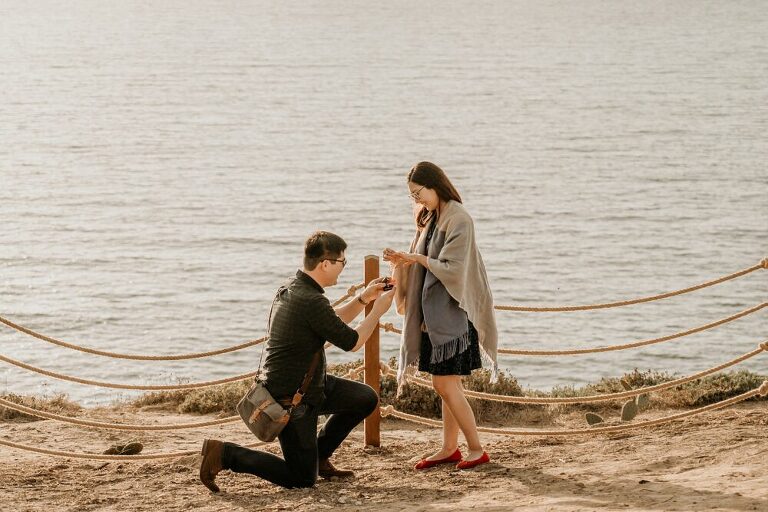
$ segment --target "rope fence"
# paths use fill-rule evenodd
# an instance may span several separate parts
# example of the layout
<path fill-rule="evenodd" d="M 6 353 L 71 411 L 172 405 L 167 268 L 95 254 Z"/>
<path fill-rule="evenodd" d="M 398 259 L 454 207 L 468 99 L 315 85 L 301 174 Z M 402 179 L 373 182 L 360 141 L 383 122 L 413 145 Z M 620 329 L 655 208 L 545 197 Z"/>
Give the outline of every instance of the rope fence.
<path fill-rule="evenodd" d="M 40 418 L 47 419 L 82 426 L 96 428 L 129 431 L 163 431 L 192 429 L 216 426 L 236 422 L 241 419 L 239 415 L 234 415 L 222 418 L 200 422 L 152 425 L 140 424 L 127 424 L 84 419 L 60 415 L 22 405 L 5 399 L 0 396 L 0 406 L 22 413 Z M 359 379 L 365 369 L 363 365 L 347 372 L 343 377 L 351 379 Z M 383 372 L 389 371 L 388 367 L 382 361 L 381 366 Z"/>
<path fill-rule="evenodd" d="M 235 422 L 240 420 L 240 416 L 236 415 L 214 420 L 192 423 L 169 424 L 153 425 L 111 423 L 65 416 L 60 415 L 32 408 L 12 402 L 0 397 L 0 406 L 33 416 L 76 425 L 95 428 L 129 431 L 162 431 L 179 430 L 201 428 L 226 424 Z"/>
<path fill-rule="evenodd" d="M 535 435 L 560 436 L 616 432 L 634 428 L 658 425 L 731 405 L 758 395 L 763 396 L 768 395 L 768 379 L 760 387 L 732 398 L 691 411 L 684 412 L 658 419 L 624 425 L 565 430 L 540 430 L 502 429 L 486 427 L 478 427 L 479 432 L 513 435 L 531 436 Z M 528 403 L 546 404 L 559 403 L 581 403 L 631 397 L 668 388 L 697 379 L 706 374 L 714 372 L 768 350 L 768 342 L 763 342 L 758 349 L 732 361 L 698 374 L 659 385 L 642 388 L 626 392 L 584 397 L 547 399 L 527 397 L 512 397 L 475 392 L 465 391 L 466 396 L 484 399 Z M 240 418 L 236 415 L 214 420 L 192 423 L 156 425 L 127 424 L 104 422 L 63 416 L 31 408 L 0 398 L 0 405 L 23 413 L 43 418 L 87 427 L 131 431 L 165 431 L 208 427 L 237 422 Z M 10 447 L 50 455 L 79 458 L 91 458 L 105 460 L 138 460 L 179 457 L 198 453 L 194 451 L 134 456 L 110 456 L 98 454 L 81 454 L 36 448 L 0 439 L 0 443 Z M 440 427 L 442 422 L 395 410 L 393 406 L 380 407 L 382 417 L 391 416 L 426 425 Z M 345 375 L 350 378 L 358 377 L 365 367 L 361 366 L 350 371 Z M 409 376 L 409 380 L 430 388 L 429 381 Z M 383 374 L 387 374 L 393 370 L 381 362 L 380 367 Z"/>
<path fill-rule="evenodd" d="M 398 334 L 402 334 L 402 330 L 395 327 L 393 323 L 379 323 L 379 328 L 385 331 L 386 332 L 392 332 Z"/>
<path fill-rule="evenodd" d="M 331 305 L 332 307 L 336 307 L 350 298 L 354 297 L 357 291 L 363 288 L 367 285 L 363 282 L 353 285 L 348 289 L 347 293 L 335 301 Z"/>
<path fill-rule="evenodd" d="M 768 341 L 760 344 L 758 348 L 720 365 L 716 366 L 695 374 L 659 384 L 622 392 L 568 398 L 562 397 L 538 397 L 501 395 L 467 390 L 463 391 L 466 396 L 476 398 L 502 402 L 525 404 L 572 404 L 596 402 L 635 397 L 639 395 L 668 389 L 699 379 L 740 363 L 768 350 Z M 429 381 L 415 376 L 406 376 L 407 380 L 423 387 L 433 387 Z"/>
<path fill-rule="evenodd" d="M 192 423 L 164 424 L 156 425 L 115 423 L 84 419 L 60 415 L 18 404 L 0 397 L 0 406 L 35 417 L 88 427 L 128 431 L 166 431 L 201 428 L 226 424 L 240 421 L 240 415 L 234 415 L 218 419 Z M 359 379 L 365 369 L 363 365 L 346 372 L 345 378 L 354 379 Z M 382 373 L 389 370 L 385 363 L 381 362 Z"/>
<path fill-rule="evenodd" d="M 705 412 L 724 408 L 759 395 L 764 396 L 768 395 L 768 379 L 757 388 L 726 400 L 698 408 L 693 410 L 675 414 L 657 419 L 612 426 L 594 427 L 578 429 L 546 430 L 536 429 L 532 430 L 520 429 L 508 429 L 485 427 L 478 427 L 479 432 L 512 436 L 565 436 L 619 432 L 632 429 L 656 426 L 701 414 Z M 392 405 L 380 408 L 382 417 L 390 416 L 420 424 L 435 427 L 442 427 L 442 422 L 402 412 L 395 409 Z"/>
<path fill-rule="evenodd" d="M 237 351 L 257 345 L 265 341 L 266 337 L 252 340 L 236 345 L 206 352 L 171 355 L 157 355 L 125 354 L 94 349 L 69 343 L 42 334 L 0 316 L 0 322 L 11 328 L 41 340 L 67 348 L 97 355 L 114 358 L 136 360 L 169 361 L 195 359 L 209 357 Z M 537 307 L 496 305 L 493 309 L 507 311 L 532 312 L 564 312 L 611 308 L 653 301 L 687 293 L 735 279 L 760 269 L 768 269 L 768 257 L 756 265 L 732 274 L 688 288 L 653 296 L 610 303 L 576 306 L 547 306 Z M 575 351 L 542 351 L 501 349 L 500 353 L 519 355 L 568 355 L 631 348 L 665 341 L 717 326 L 745 315 L 739 315 L 683 333 L 663 338 L 617 346 L 613 348 L 602 347 L 595 349 L 579 349 Z M 364 287 L 364 283 L 358 283 L 350 287 L 344 295 L 332 303 L 334 307 L 353 297 L 358 290 Z M 401 334 L 401 330 L 396 328 L 390 323 L 379 325 L 386 331 Z M 765 303 L 756 307 L 760 309 L 765 307 Z"/>
<path fill-rule="evenodd" d="M 486 427 L 478 427 L 479 432 L 512 436 L 565 436 L 610 433 L 665 424 L 726 407 L 759 395 L 768 396 L 768 379 L 762 383 L 760 387 L 723 401 L 692 410 L 656 419 L 621 425 L 572 429 L 546 430 L 506 429 Z M 11 448 L 48 455 L 71 458 L 112 461 L 133 461 L 172 458 L 177 458 L 198 454 L 200 450 L 192 450 L 168 453 L 128 455 L 114 455 L 92 454 L 52 450 L 16 443 L 0 438 L 0 444 Z M 402 412 L 390 405 L 385 407 L 380 407 L 381 417 L 393 417 L 432 427 L 442 427 L 442 422 Z M 248 446 L 253 447 L 261 446 L 267 443 L 256 443 Z"/>
<path fill-rule="evenodd" d="M 27 370 L 61 380 L 95 386 L 116 389 L 143 390 L 148 391 L 166 391 L 175 390 L 196 389 L 214 386 L 243 380 L 255 377 L 257 372 L 252 372 L 223 379 L 193 383 L 172 385 L 137 385 L 103 382 L 79 378 L 53 372 L 43 369 L 0 355 L 0 361 L 2 361 Z"/>
<path fill-rule="evenodd" d="M 768 301 L 755 306 L 725 318 L 691 329 L 662 337 L 622 344 L 590 348 L 583 348 L 563 350 L 548 350 L 514 349 L 499 348 L 497 353 L 509 355 L 532 356 L 563 356 L 605 352 L 623 350 L 656 344 L 668 341 L 711 329 L 730 322 L 739 319 L 768 307 Z M 392 332 L 398 334 L 402 334 L 402 330 L 397 328 L 391 323 L 380 323 L 378 327 L 386 332 Z"/>
<path fill-rule="evenodd" d="M 547 405 L 588 403 L 629 398 L 673 388 L 715 373 L 768 351 L 768 341 L 764 341 L 755 349 L 722 364 L 694 374 L 651 386 L 615 393 L 570 397 L 513 396 L 465 390 L 466 397 L 500 402 Z M 557 430 L 535 430 L 479 427 L 478 432 L 515 436 L 563 436 L 608 433 L 664 424 L 729 406 L 756 396 L 768 396 L 768 379 L 757 388 L 734 397 L 696 409 L 656 419 L 619 425 Z M 59 415 L 18 404 L 0 397 L 0 407 L 45 419 L 91 428 L 130 431 L 168 431 L 218 426 L 239 421 L 239 415 L 196 422 L 157 424 L 128 424 Z M 95 349 L 62 341 L 42 334 L 0 316 L 0 323 L 37 339 L 69 349 L 100 356 L 145 361 L 172 361 L 204 358 L 245 349 L 266 342 L 266 337 L 207 352 L 167 355 L 125 354 Z M 710 323 L 663 337 L 615 345 L 564 350 L 499 349 L 499 353 L 524 356 L 563 356 L 630 349 L 664 342 L 714 328 L 757 312 L 767 307 L 767 301 L 737 313 Z M 256 376 L 256 371 L 215 380 L 182 384 L 158 385 L 127 384 L 97 381 L 56 373 L 1 355 L 0 361 L 43 375 L 61 380 L 106 388 L 149 391 L 169 391 L 199 389 L 245 380 Z M 662 294 L 617 302 L 571 306 L 494 306 L 495 310 L 530 312 L 568 312 L 612 308 L 653 301 L 684 294 L 741 277 L 759 269 L 768 269 L 768 257 L 756 265 L 702 284 Z M 198 454 L 198 450 L 139 455 L 111 455 L 70 452 L 25 445 L 0 438 L 0 445 L 41 454 L 71 458 L 117 461 L 130 461 L 175 458 Z M 382 417 L 390 416 L 434 427 L 442 427 L 442 422 L 399 411 L 389 405 L 378 409 Z M 348 370 L 344 377 L 358 380 L 364 372 L 367 380 L 370 375 L 376 375 L 376 362 L 379 356 L 377 351 L 373 359 L 362 366 Z M 332 303 L 333 308 L 352 297 L 365 285 L 361 283 L 350 287 L 344 295 Z M 433 387 L 428 380 L 408 374 L 407 381 L 423 387 Z M 398 334 L 403 332 L 391 323 L 379 323 L 379 329 Z M 385 375 L 394 371 L 386 363 L 379 361 L 379 369 Z M 249 446 L 260 446 L 267 443 L 257 443 Z M 375 271 L 378 276 L 378 258 Z"/>
<path fill-rule="evenodd" d="M 42 334 L 0 316 L 0 322 L 13 329 L 43 341 L 76 351 L 112 358 L 145 361 L 172 361 L 196 359 L 209 357 L 237 351 L 257 345 L 266 341 L 268 337 L 251 340 L 240 344 L 211 351 L 195 353 L 168 355 L 156 355 L 126 354 L 100 350 L 69 343 Z M 354 295 L 363 285 L 357 284 L 350 287 L 345 295 L 336 300 L 332 305 L 334 307 L 342 303 Z"/>
<path fill-rule="evenodd" d="M 477 431 L 496 434 L 530 436 L 541 435 L 561 436 L 615 432 L 636 428 L 658 425 L 731 405 L 758 395 L 764 396 L 768 395 L 768 379 L 760 387 L 732 398 L 691 411 L 684 412 L 658 419 L 624 425 L 565 430 L 528 430 L 479 427 Z M 670 388 L 715 372 L 743 361 L 768 349 L 768 340 L 755 350 L 731 361 L 697 374 L 658 385 L 625 392 L 581 397 L 567 398 L 514 397 L 469 391 L 465 391 L 465 395 L 476 398 L 508 402 L 544 404 L 563 403 L 581 403 L 626 398 Z M 209 427 L 235 422 L 241 419 L 237 415 L 202 422 L 158 425 L 127 424 L 104 422 L 63 416 L 31 408 L 0 398 L 0 405 L 20 412 L 43 418 L 87 427 L 131 431 L 165 431 Z M 145 455 L 117 456 L 66 452 L 32 447 L 0 439 L 0 444 L 18 449 L 56 456 L 90 459 L 109 460 L 140 460 L 181 457 L 198 453 L 193 451 Z M 440 427 L 442 422 L 398 411 L 390 405 L 379 409 L 382 417 L 391 416 L 426 425 Z M 364 365 L 350 370 L 345 376 L 349 378 L 358 378 L 364 369 Z M 409 375 L 408 380 L 423 386 L 432 387 L 428 381 Z M 380 362 L 380 370 L 385 375 L 393 371 L 384 362 Z"/>
<path fill-rule="evenodd" d="M 511 349 L 499 348 L 498 352 L 502 354 L 528 356 L 561 356 L 576 355 L 605 352 L 623 350 L 647 346 L 673 340 L 686 336 L 714 328 L 732 321 L 739 319 L 763 309 L 768 306 L 768 302 L 764 302 L 756 306 L 717 321 L 670 335 L 662 337 L 640 341 L 623 344 L 591 348 L 585 348 L 562 350 L 541 350 Z"/>
<path fill-rule="evenodd" d="M 212 351 L 196 353 L 171 355 L 155 355 L 125 354 L 99 350 L 69 343 L 47 336 L 15 323 L 5 318 L 0 317 L 0 323 L 38 339 L 66 348 L 86 353 L 113 358 L 146 361 L 173 361 L 203 358 L 241 350 L 264 342 L 267 338 L 265 337 L 249 341 L 241 344 Z"/>
<path fill-rule="evenodd" d="M 586 305 L 568 306 L 542 306 L 538 307 L 520 306 L 494 306 L 495 310 L 526 312 L 569 312 L 602 309 L 619 307 L 654 301 L 663 299 L 688 293 L 735 279 L 761 269 L 768 269 L 768 258 L 765 258 L 755 265 L 740 271 L 694 286 L 674 291 L 651 296 L 634 299 L 608 303 Z"/>

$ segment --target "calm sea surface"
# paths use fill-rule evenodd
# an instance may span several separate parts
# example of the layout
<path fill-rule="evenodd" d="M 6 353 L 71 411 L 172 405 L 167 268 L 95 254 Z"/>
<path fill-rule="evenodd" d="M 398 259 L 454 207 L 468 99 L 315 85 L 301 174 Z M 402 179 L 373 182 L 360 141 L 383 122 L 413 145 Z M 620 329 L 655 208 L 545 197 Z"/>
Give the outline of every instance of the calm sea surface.
<path fill-rule="evenodd" d="M 768 256 L 768 8 L 763 1 L 406 2 L 36 1 L 2 0 L 0 14 L 0 315 L 61 340 L 112 351 L 157 354 L 205 351 L 263 336 L 268 305 L 275 289 L 300 266 L 303 239 L 316 228 L 335 231 L 349 242 L 349 263 L 331 299 L 362 279 L 362 259 L 387 247 L 406 248 L 413 231 L 405 175 L 414 162 L 431 159 L 448 171 L 473 216 L 497 304 L 577 304 L 626 299 L 686 287 L 748 267 Z M 497 312 L 502 346 L 543 349 L 621 343 L 666 335 L 716 320 L 768 300 L 768 270 L 682 297 L 619 309 L 554 314 Z M 584 383 L 639 368 L 690 374 L 751 350 L 768 335 L 765 310 L 720 328 L 640 350 L 563 358 L 501 357 L 502 366 L 531 388 Z M 215 379 L 254 370 L 259 347 L 208 359 L 168 363 L 146 363 L 108 359 L 59 348 L 0 326 L 0 354 L 58 372 L 99 380 L 158 384 Z M 66 394 L 89 405 L 133 395 L 45 378 L 4 364 L 0 365 L 0 392 Z M 383 356 L 395 355 L 400 338 L 382 333 Z M 741 366 L 768 374 L 768 354 Z M 334 349 L 330 361 L 358 359 Z"/>

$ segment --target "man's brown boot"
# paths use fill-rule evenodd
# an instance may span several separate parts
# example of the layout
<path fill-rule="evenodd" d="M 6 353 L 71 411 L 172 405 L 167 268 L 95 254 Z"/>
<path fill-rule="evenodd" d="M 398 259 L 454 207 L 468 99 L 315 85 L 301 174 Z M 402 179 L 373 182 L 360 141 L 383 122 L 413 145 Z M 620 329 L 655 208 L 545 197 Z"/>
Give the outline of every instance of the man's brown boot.
<path fill-rule="evenodd" d="M 224 444 L 220 441 L 208 439 L 204 441 L 202 448 L 202 452 L 203 457 L 200 468 L 200 479 L 205 486 L 212 492 L 217 493 L 221 490 L 214 482 L 216 475 L 223 469 L 222 464 L 222 456 Z"/>
<path fill-rule="evenodd" d="M 350 478 L 354 476 L 354 472 L 349 470 L 343 470 L 335 468 L 329 459 L 320 459 L 319 462 L 319 468 L 318 472 L 319 476 L 325 479 L 331 479 L 332 477 L 343 478 Z"/>

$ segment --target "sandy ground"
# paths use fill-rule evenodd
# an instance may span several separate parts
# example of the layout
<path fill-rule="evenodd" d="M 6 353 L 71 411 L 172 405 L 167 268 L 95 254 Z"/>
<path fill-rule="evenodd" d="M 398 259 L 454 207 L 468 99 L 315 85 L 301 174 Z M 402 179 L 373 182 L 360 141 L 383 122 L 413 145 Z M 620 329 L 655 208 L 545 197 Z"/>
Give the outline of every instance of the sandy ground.
<path fill-rule="evenodd" d="M 321 481 L 312 489 L 285 490 L 248 475 L 221 472 L 217 480 L 223 492 L 215 496 L 198 482 L 199 455 L 160 462 L 108 462 L 57 458 L 0 447 L 0 509 L 11 511 L 106 510 L 167 511 L 184 510 L 424 510 L 648 510 L 652 511 L 693 510 L 768 510 L 768 403 L 751 403 L 655 428 L 627 433 L 566 438 L 517 438 L 484 435 L 492 463 L 470 471 L 460 471 L 448 466 L 417 472 L 410 468 L 421 456 L 437 449 L 440 431 L 395 420 L 384 421 L 381 448 L 364 448 L 361 429 L 354 432 L 333 458 L 337 466 L 357 470 L 356 479 L 349 481 Z M 99 452 L 113 443 L 131 438 L 123 432 L 90 430 L 48 421 L 25 423 L 0 423 L 0 437 L 21 443 L 61 450 Z M 136 437 L 145 444 L 144 453 L 199 449 L 203 437 L 213 437 L 245 444 L 253 441 L 244 427 L 237 423 L 221 427 L 188 431 L 141 433 Z M 133 423 L 188 422 L 201 418 L 164 412 L 106 409 L 89 411 L 89 416 Z M 583 417 L 577 414 L 557 417 L 556 427 L 583 426 Z M 653 410 L 641 419 L 667 414 Z"/>

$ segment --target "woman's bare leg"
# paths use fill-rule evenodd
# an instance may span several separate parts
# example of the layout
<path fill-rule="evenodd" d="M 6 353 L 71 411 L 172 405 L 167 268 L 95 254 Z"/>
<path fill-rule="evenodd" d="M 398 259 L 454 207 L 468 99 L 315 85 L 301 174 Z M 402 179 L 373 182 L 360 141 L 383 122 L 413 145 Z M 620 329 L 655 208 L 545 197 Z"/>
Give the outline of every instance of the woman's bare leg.
<path fill-rule="evenodd" d="M 474 460 L 480 457 L 483 452 L 478 433 L 474 414 L 464 394 L 460 376 L 456 375 L 449 376 L 433 376 L 432 381 L 435 389 L 443 400 L 443 403 L 447 405 L 454 420 L 463 434 L 468 444 L 469 452 L 464 460 Z M 445 423 L 445 411 L 443 414 Z"/>
<path fill-rule="evenodd" d="M 443 399 L 442 401 L 443 435 L 443 445 L 440 451 L 428 457 L 427 460 L 438 460 L 446 458 L 452 455 L 458 447 L 459 424 L 451 412 L 449 406 Z"/>

